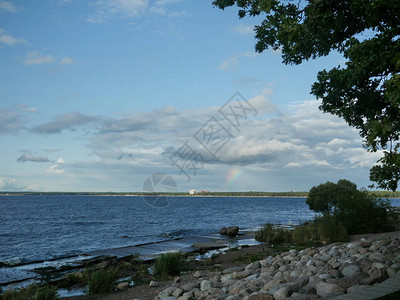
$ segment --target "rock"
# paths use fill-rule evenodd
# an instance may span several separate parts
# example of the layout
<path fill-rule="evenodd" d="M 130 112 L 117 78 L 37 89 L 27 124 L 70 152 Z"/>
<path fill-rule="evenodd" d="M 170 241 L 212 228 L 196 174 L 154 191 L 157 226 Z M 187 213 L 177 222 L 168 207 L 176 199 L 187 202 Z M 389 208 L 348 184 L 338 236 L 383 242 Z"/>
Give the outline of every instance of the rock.
<path fill-rule="evenodd" d="M 181 282 L 181 278 L 179 277 L 175 277 L 174 279 L 174 283 L 178 283 Z"/>
<path fill-rule="evenodd" d="M 362 272 L 360 268 L 356 265 L 349 265 L 342 270 L 342 274 L 346 277 L 351 277 L 357 274 Z"/>
<path fill-rule="evenodd" d="M 172 293 L 172 297 L 173 296 L 177 298 L 179 297 L 183 294 L 183 290 L 179 288 L 175 288 L 177 289 Z"/>
<path fill-rule="evenodd" d="M 302 277 L 298 277 L 294 283 L 296 285 L 300 287 L 301 288 L 307 285 L 309 281 L 310 276 L 300 276 Z"/>
<path fill-rule="evenodd" d="M 281 289 L 288 287 L 290 291 L 294 292 L 296 289 L 294 284 L 292 283 L 284 283 L 276 285 L 275 286 L 268 290 L 268 294 L 269 293 L 274 295 L 275 298 L 275 293 Z"/>
<path fill-rule="evenodd" d="M 202 292 L 210 290 L 212 287 L 211 282 L 208 280 L 204 280 L 201 282 L 200 289 Z"/>
<path fill-rule="evenodd" d="M 167 298 L 167 297 L 171 296 L 173 292 L 174 292 L 176 288 L 174 287 L 169 287 L 159 293 L 158 296 L 161 299 Z"/>
<path fill-rule="evenodd" d="M 239 272 L 244 270 L 244 267 L 232 267 L 227 269 L 226 269 L 222 271 L 222 274 L 226 274 L 235 272 Z"/>
<path fill-rule="evenodd" d="M 274 299 L 271 295 L 267 294 L 258 294 L 254 295 L 250 295 L 248 298 L 248 300 L 274 300 Z"/>
<path fill-rule="evenodd" d="M 283 300 L 290 296 L 292 293 L 292 288 L 289 286 L 287 286 L 280 289 L 273 294 L 273 298 L 276 300 Z"/>
<path fill-rule="evenodd" d="M 202 277 L 202 273 L 199 271 L 197 271 L 193 273 L 193 277 L 195 278 L 199 278 Z"/>
<path fill-rule="evenodd" d="M 252 274 L 251 273 L 249 270 L 244 270 L 246 271 L 237 272 L 233 272 L 232 274 L 232 278 L 235 279 L 241 279 L 246 277 Z"/>
<path fill-rule="evenodd" d="M 129 288 L 129 282 L 122 282 L 118 284 L 117 287 L 118 290 L 123 290 Z"/>
<path fill-rule="evenodd" d="M 180 288 L 182 288 L 184 292 L 188 292 L 196 288 L 198 288 L 199 285 L 196 283 L 188 283 L 184 285 Z"/>
<path fill-rule="evenodd" d="M 255 261 L 257 262 L 254 262 L 248 265 L 248 267 L 247 265 L 245 269 L 248 270 L 253 270 L 257 269 L 261 267 L 261 265 L 259 261 Z"/>
<path fill-rule="evenodd" d="M 318 296 L 324 297 L 330 294 L 340 292 L 340 293 L 344 292 L 344 289 L 339 286 L 339 285 L 331 283 L 323 282 L 319 282 L 316 286 L 316 291 Z"/>
<path fill-rule="evenodd" d="M 166 297 L 160 299 L 162 300 L 177 300 L 177 298 L 169 296 L 170 297 Z"/>
<path fill-rule="evenodd" d="M 159 283 L 155 281 L 150 281 L 149 286 L 152 287 L 157 287 Z"/>
<path fill-rule="evenodd" d="M 291 300 L 316 300 L 320 297 L 314 294 L 301 294 L 293 296 L 295 294 L 292 294 Z"/>
<path fill-rule="evenodd" d="M 235 236 L 237 235 L 239 231 L 239 227 L 237 226 L 229 226 L 231 227 L 227 227 L 227 233 L 225 233 L 229 236 Z"/>
<path fill-rule="evenodd" d="M 275 286 L 281 283 L 282 281 L 279 279 L 275 278 L 273 279 L 266 284 L 263 288 L 266 290 L 269 290 Z"/>
<path fill-rule="evenodd" d="M 368 272 L 369 277 L 362 280 L 360 282 L 361 285 L 372 285 L 376 283 L 379 283 L 387 279 L 388 277 L 387 272 L 381 269 L 377 269 L 371 268 Z"/>
<path fill-rule="evenodd" d="M 352 293 L 356 291 L 359 291 L 369 287 L 368 285 L 355 285 L 357 286 L 352 286 L 348 288 L 346 292 L 347 294 Z"/>
<path fill-rule="evenodd" d="M 226 227 L 222 227 L 220 230 L 220 234 L 227 235 L 227 228 Z"/>

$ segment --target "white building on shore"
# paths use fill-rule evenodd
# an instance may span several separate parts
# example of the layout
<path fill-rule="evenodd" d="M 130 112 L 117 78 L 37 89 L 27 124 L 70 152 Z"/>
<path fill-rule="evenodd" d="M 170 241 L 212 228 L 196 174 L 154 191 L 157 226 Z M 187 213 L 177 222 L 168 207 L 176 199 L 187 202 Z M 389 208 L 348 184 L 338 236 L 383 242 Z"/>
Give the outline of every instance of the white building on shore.
<path fill-rule="evenodd" d="M 189 191 L 189 195 L 193 195 L 197 194 L 197 190 L 191 189 Z"/>

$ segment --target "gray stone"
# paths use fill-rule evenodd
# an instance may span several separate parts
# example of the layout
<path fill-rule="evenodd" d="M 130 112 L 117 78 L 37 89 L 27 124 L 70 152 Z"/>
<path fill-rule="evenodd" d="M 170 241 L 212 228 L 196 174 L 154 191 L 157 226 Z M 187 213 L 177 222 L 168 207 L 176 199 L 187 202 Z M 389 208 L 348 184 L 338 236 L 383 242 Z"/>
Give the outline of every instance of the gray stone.
<path fill-rule="evenodd" d="M 155 281 L 151 280 L 153 281 L 150 281 L 149 286 L 152 287 L 157 287 L 159 283 Z"/>
<path fill-rule="evenodd" d="M 118 284 L 117 287 L 118 290 L 123 290 L 129 288 L 129 282 L 122 282 Z"/>
<path fill-rule="evenodd" d="M 254 262 L 248 265 L 248 267 L 247 265 L 245 269 L 248 270 L 252 270 L 257 269 L 261 267 L 261 265 L 259 261 L 255 261 L 257 262 Z"/>
<path fill-rule="evenodd" d="M 290 296 L 293 293 L 292 288 L 293 287 L 287 286 L 276 291 L 273 295 L 274 299 L 277 300 L 283 300 Z"/>
<path fill-rule="evenodd" d="M 212 287 L 211 282 L 208 280 L 204 280 L 201 282 L 200 289 L 202 292 L 210 290 Z"/>
<path fill-rule="evenodd" d="M 340 292 L 344 292 L 344 289 L 339 286 L 339 285 L 331 283 L 323 282 L 319 282 L 316 286 L 316 291 L 319 296 L 324 297 L 330 294 Z"/>
<path fill-rule="evenodd" d="M 248 298 L 248 300 L 274 300 L 272 296 L 268 294 L 262 294 L 261 293 L 254 295 L 250 295 Z"/>
<path fill-rule="evenodd" d="M 171 297 L 166 297 L 160 299 L 162 300 L 177 300 L 177 298 L 173 297 L 169 296 Z"/>
<path fill-rule="evenodd" d="M 232 267 L 227 269 L 226 269 L 222 271 L 222 274 L 226 274 L 235 272 L 239 272 L 244 270 L 244 267 Z"/>
<path fill-rule="evenodd" d="M 362 272 L 359 266 L 355 265 L 348 265 L 350 266 L 346 266 L 342 271 L 342 274 L 346 277 L 351 277 L 357 274 Z"/>
<path fill-rule="evenodd" d="M 220 230 L 220 234 L 226 235 L 227 233 L 227 228 L 226 227 L 222 227 Z"/>
<path fill-rule="evenodd" d="M 184 292 L 188 292 L 194 289 L 199 287 L 200 286 L 196 283 L 188 283 L 184 285 L 180 288 L 182 288 Z"/>
<path fill-rule="evenodd" d="M 177 289 L 172 293 L 172 297 L 173 296 L 177 298 L 179 297 L 183 294 L 183 290 L 179 288 L 175 288 Z"/>
<path fill-rule="evenodd" d="M 282 283 L 281 279 L 275 278 L 270 281 L 263 287 L 265 290 L 269 290 L 275 286 L 281 283 Z"/>
<path fill-rule="evenodd" d="M 368 285 L 354 285 L 356 286 L 352 286 L 348 288 L 346 292 L 347 294 L 352 293 L 356 291 L 360 291 L 365 289 L 369 287 Z"/>

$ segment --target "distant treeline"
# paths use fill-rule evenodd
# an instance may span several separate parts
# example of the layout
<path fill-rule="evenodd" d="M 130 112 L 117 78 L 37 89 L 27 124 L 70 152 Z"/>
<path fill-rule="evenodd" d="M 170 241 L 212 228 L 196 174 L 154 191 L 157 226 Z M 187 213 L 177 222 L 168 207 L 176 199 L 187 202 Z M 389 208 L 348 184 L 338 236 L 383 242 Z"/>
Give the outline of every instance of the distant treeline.
<path fill-rule="evenodd" d="M 0 195 L 72 195 L 105 196 L 127 196 L 132 195 L 136 196 L 145 195 L 160 195 L 183 196 L 189 196 L 189 193 L 185 192 L 167 193 L 161 192 L 147 193 L 139 192 L 0 192 Z M 258 191 L 236 192 L 208 192 L 199 192 L 194 195 L 190 195 L 191 196 L 214 196 L 229 197 L 231 196 L 240 197 L 307 197 L 309 192 L 301 191 L 279 192 L 264 192 Z M 400 191 L 395 192 L 387 191 L 371 191 L 370 193 L 375 196 L 381 198 L 400 198 Z"/>

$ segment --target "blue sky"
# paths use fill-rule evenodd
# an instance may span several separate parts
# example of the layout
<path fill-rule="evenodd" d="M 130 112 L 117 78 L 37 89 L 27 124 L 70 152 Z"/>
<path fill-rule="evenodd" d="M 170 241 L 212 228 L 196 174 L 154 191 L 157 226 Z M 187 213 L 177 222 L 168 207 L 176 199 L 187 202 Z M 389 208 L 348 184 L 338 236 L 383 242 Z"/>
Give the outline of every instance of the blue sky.
<path fill-rule="evenodd" d="M 319 183 L 346 178 L 363 187 L 369 186 L 368 170 L 381 154 L 367 154 L 356 131 L 339 119 L 318 110 L 319 103 L 309 92 L 319 70 L 343 64 L 343 58 L 336 53 L 298 66 L 282 65 L 279 51 L 268 50 L 261 54 L 255 53 L 253 27 L 261 18 L 238 19 L 235 7 L 224 11 L 212 7 L 211 1 L 197 0 L 70 0 L 14 1 L 0 1 L 0 133 L 2 142 L 0 148 L 0 191 L 140 191 L 146 178 L 153 173 L 164 173 L 172 175 L 180 192 L 191 188 L 218 191 L 228 190 L 245 191 L 249 190 L 270 191 L 306 190 Z M 228 129 L 229 123 L 218 111 L 237 91 L 244 97 L 256 112 L 242 120 L 225 145 L 211 156 L 194 136 L 212 117 Z M 171 156 L 187 143 L 205 160 L 186 177 L 171 161 Z"/>

